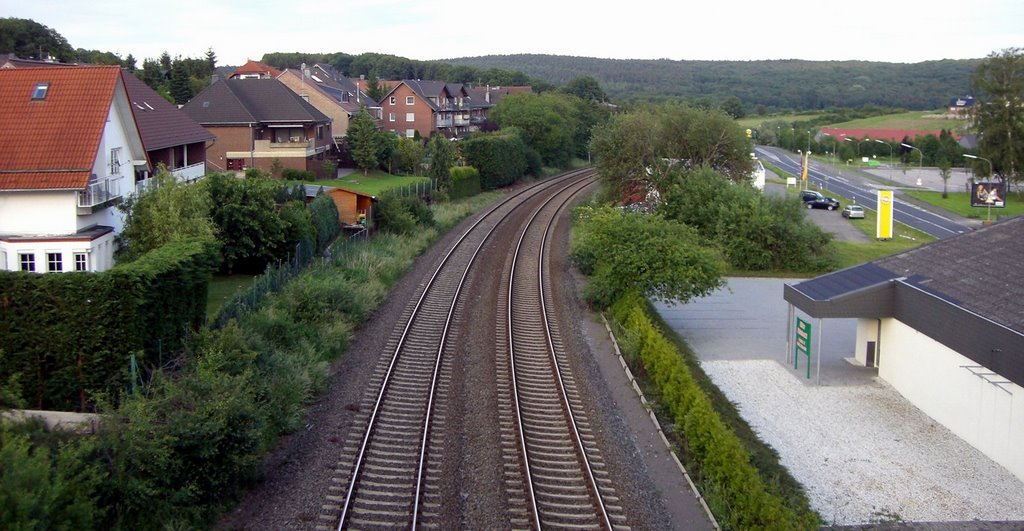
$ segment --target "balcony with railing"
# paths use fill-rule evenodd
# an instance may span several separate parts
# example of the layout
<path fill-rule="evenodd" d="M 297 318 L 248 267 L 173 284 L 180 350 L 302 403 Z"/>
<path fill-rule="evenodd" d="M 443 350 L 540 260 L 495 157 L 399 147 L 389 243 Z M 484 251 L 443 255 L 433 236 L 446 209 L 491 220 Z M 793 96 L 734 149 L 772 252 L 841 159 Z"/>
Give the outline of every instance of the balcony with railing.
<path fill-rule="evenodd" d="M 202 178 L 205 174 L 205 162 L 200 162 L 198 163 L 180 167 L 173 170 L 170 172 L 180 181 L 190 182 Z"/>
<path fill-rule="evenodd" d="M 439 115 L 437 118 L 437 128 L 447 128 L 453 126 L 453 118 L 449 115 Z"/>
<path fill-rule="evenodd" d="M 120 201 L 122 193 L 120 189 L 120 183 L 121 177 L 104 179 L 89 184 L 84 190 L 77 192 L 77 201 L 79 214 L 89 214 L 106 207 L 115 204 Z"/>

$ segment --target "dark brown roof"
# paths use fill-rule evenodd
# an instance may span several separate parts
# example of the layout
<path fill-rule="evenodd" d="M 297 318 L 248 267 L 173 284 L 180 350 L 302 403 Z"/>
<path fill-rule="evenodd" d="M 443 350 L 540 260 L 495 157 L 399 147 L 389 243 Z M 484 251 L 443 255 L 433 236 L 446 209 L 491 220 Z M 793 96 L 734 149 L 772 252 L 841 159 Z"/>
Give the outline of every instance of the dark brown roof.
<path fill-rule="evenodd" d="M 238 125 L 258 123 L 330 123 L 330 118 L 325 115 L 292 91 L 277 79 L 229 79 L 216 82 L 205 89 L 181 108 L 194 121 L 206 126 L 221 125 Z"/>
<path fill-rule="evenodd" d="M 193 120 L 177 107 L 169 102 L 132 74 L 122 70 L 122 75 L 145 149 L 150 152 L 164 148 L 214 140 L 216 137 Z"/>
<path fill-rule="evenodd" d="M 911 278 L 918 286 L 966 309 L 1020 332 L 1024 332 L 1024 283 L 1017 278 L 1024 260 L 1024 217 L 1016 217 L 965 234 L 928 244 L 915 249 L 877 260 L 873 263 L 901 276 Z"/>

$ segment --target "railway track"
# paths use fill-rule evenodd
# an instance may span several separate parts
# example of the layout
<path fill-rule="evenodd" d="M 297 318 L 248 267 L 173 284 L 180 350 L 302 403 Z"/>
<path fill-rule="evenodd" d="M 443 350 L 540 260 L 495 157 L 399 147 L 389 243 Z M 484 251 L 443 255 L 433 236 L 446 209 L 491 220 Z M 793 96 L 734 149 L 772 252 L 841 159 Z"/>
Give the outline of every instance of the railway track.
<path fill-rule="evenodd" d="M 455 314 L 466 278 L 484 245 L 503 221 L 555 190 L 591 179 L 592 171 L 580 171 L 546 181 L 524 190 L 500 203 L 484 214 L 461 236 L 420 291 L 419 296 L 404 309 L 400 325 L 389 339 L 387 350 L 376 367 L 369 387 L 360 404 L 356 422 L 360 429 L 353 429 L 344 444 L 331 489 L 320 515 L 319 529 L 362 529 L 439 528 L 439 510 L 445 502 L 440 495 L 438 471 L 444 448 L 434 433 L 443 432 L 449 403 L 453 361 L 447 339 L 458 318 Z"/>
<path fill-rule="evenodd" d="M 625 517 L 585 415 L 573 377 L 567 352 L 561 342 L 553 307 L 553 295 L 547 269 L 548 239 L 561 212 L 589 183 L 581 183 L 566 188 L 550 198 L 538 209 L 524 227 L 513 255 L 508 285 L 506 318 L 499 325 L 508 342 L 498 360 L 498 382 L 507 394 L 500 401 L 503 451 L 513 526 L 518 528 L 549 529 L 628 529 Z"/>

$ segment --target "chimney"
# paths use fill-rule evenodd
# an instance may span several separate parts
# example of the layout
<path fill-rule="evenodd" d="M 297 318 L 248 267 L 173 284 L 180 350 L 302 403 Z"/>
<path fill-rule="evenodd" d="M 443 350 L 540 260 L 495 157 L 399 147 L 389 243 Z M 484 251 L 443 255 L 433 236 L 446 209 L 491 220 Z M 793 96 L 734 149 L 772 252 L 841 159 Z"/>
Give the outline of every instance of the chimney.
<path fill-rule="evenodd" d="M 485 101 L 486 103 L 490 103 L 490 87 L 488 83 L 486 87 L 485 97 Z"/>

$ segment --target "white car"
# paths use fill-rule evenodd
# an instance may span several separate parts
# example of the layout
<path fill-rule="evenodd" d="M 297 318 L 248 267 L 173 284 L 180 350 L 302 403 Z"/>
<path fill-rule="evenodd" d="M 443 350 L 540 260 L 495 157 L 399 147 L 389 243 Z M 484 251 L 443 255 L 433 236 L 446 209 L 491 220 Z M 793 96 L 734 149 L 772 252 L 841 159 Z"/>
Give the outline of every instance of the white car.
<path fill-rule="evenodd" d="M 852 219 L 857 218 L 863 219 L 866 216 L 862 207 L 858 205 L 848 205 L 842 209 L 841 216 Z"/>

